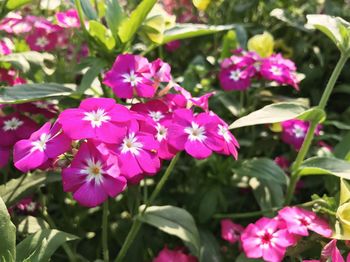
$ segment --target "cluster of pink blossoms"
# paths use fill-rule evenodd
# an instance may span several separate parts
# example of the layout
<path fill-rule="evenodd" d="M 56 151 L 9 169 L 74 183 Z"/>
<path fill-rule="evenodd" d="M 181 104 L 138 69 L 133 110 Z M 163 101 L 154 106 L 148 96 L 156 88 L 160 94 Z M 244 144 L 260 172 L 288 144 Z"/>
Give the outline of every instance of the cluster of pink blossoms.
<path fill-rule="evenodd" d="M 170 160 L 179 152 L 183 150 L 195 158 L 202 159 L 209 157 L 213 152 L 226 155 L 231 155 L 236 159 L 238 143 L 228 129 L 228 125 L 218 116 L 208 109 L 208 100 L 212 93 L 198 98 L 194 97 L 180 86 L 176 86 L 175 93 L 168 93 L 162 96 L 154 97 L 162 82 L 169 85 L 171 80 L 170 66 L 159 59 L 151 63 L 144 57 L 127 54 L 118 56 L 111 70 L 105 74 L 104 83 L 112 88 L 117 97 L 124 98 L 131 98 L 135 96 L 149 98 L 146 102 L 132 104 L 130 108 L 116 103 L 115 99 L 107 98 L 88 98 L 82 101 L 79 107 L 64 110 L 54 124 L 47 123 L 27 138 L 17 142 L 14 147 L 14 162 L 16 167 L 23 172 L 38 168 L 44 169 L 54 165 L 60 155 L 71 151 L 72 141 L 78 150 L 69 166 L 62 171 L 63 186 L 65 191 L 73 193 L 73 197 L 82 205 L 91 207 L 99 205 L 109 197 L 114 197 L 120 193 L 126 188 L 127 182 L 136 183 L 146 176 L 156 174 L 160 169 L 162 160 Z M 193 105 L 202 108 L 203 112 L 199 113 L 194 112 Z M 11 132 L 13 137 L 24 132 Z M 5 141 L 16 141 L 10 138 Z"/>
<path fill-rule="evenodd" d="M 264 79 L 268 81 L 272 81 L 277 83 L 280 85 L 290 85 L 297 90 L 300 90 L 298 86 L 299 82 L 296 76 L 296 67 L 293 61 L 283 58 L 281 54 L 274 54 L 269 57 L 265 58 L 260 57 L 256 52 L 248 52 L 241 49 L 237 49 L 232 56 L 223 60 L 221 64 L 221 69 L 219 75 L 220 84 L 224 90 L 229 91 L 234 90 L 243 91 L 248 89 L 254 79 Z"/>
<path fill-rule="evenodd" d="M 240 242 L 245 253 L 248 258 L 262 258 L 266 261 L 273 262 L 278 262 L 283 260 L 287 248 L 295 245 L 301 237 L 309 236 L 309 230 L 315 232 L 320 235 L 327 238 L 331 237 L 332 231 L 327 222 L 319 217 L 313 212 L 297 207 L 285 207 L 279 211 L 277 216 L 274 218 L 269 218 L 263 217 L 254 223 L 250 224 L 244 229 L 240 226 L 227 219 L 221 221 L 222 233 L 221 231 L 222 238 L 226 240 L 232 244 L 236 242 Z"/>

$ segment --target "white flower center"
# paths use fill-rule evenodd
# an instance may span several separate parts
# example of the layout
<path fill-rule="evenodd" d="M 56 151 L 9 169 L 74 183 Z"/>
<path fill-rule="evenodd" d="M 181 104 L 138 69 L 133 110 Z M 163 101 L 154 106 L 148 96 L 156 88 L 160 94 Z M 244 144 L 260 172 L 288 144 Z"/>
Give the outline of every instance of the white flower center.
<path fill-rule="evenodd" d="M 17 130 L 20 126 L 24 124 L 24 122 L 15 117 L 12 118 L 12 119 L 4 121 L 3 130 L 6 131 L 10 131 Z"/>
<path fill-rule="evenodd" d="M 50 140 L 51 136 L 52 135 L 44 133 L 40 136 L 39 140 L 37 140 L 31 143 L 32 146 L 31 153 L 37 150 L 41 152 L 43 152 L 46 148 L 46 143 Z"/>
<path fill-rule="evenodd" d="M 157 124 L 156 128 L 157 130 L 156 139 L 160 142 L 167 137 L 167 133 L 168 129 L 164 126 L 158 123 Z"/>
<path fill-rule="evenodd" d="M 83 120 L 88 121 L 90 121 L 92 127 L 94 128 L 99 127 L 97 128 L 101 127 L 102 124 L 111 120 L 110 116 L 104 111 L 105 110 L 100 108 L 95 111 L 87 112 L 84 113 L 85 117 L 84 116 Z"/>
<path fill-rule="evenodd" d="M 131 133 L 123 139 L 123 142 L 120 148 L 122 154 L 129 152 L 134 155 L 138 155 L 142 147 L 143 149 L 143 144 L 137 141 L 137 137 L 135 137 L 135 133 Z"/>
<path fill-rule="evenodd" d="M 270 66 L 272 67 L 268 70 L 274 75 L 277 76 L 281 76 L 282 74 L 282 69 L 276 66 Z"/>
<path fill-rule="evenodd" d="M 242 74 L 241 70 L 237 69 L 232 71 L 231 70 L 229 78 L 235 82 L 239 81 L 241 77 L 241 72 Z"/>
<path fill-rule="evenodd" d="M 35 210 L 36 206 L 37 205 L 33 202 L 32 202 L 26 206 L 27 211 L 32 212 Z"/>
<path fill-rule="evenodd" d="M 64 23 L 69 26 L 72 26 L 77 24 L 77 21 L 76 17 L 75 17 L 68 16 L 64 17 Z"/>
<path fill-rule="evenodd" d="M 49 103 L 40 101 L 35 101 L 37 102 L 33 102 L 33 103 L 37 108 L 42 109 L 48 109 L 49 105 Z"/>
<path fill-rule="evenodd" d="M 95 162 L 96 161 L 92 158 L 88 159 L 86 159 L 86 165 L 84 170 L 83 168 L 80 172 L 81 174 L 85 174 L 87 175 L 86 180 L 87 182 L 91 182 L 92 180 L 96 181 L 94 182 L 99 185 L 103 180 L 103 173 L 105 172 L 103 169 L 102 163 L 99 160 Z"/>
<path fill-rule="evenodd" d="M 142 78 L 137 76 L 133 70 L 128 74 L 126 73 L 121 76 L 125 79 L 123 79 L 123 82 L 128 83 L 130 83 L 132 87 L 134 87 L 142 81 Z"/>
<path fill-rule="evenodd" d="M 46 37 L 42 36 L 42 37 L 37 38 L 35 44 L 36 45 L 40 47 L 41 48 L 45 48 L 49 43 L 48 39 Z"/>
<path fill-rule="evenodd" d="M 232 138 L 231 137 L 229 132 L 226 126 L 222 125 L 219 124 L 218 127 L 218 134 L 223 137 L 226 142 L 230 142 Z"/>
<path fill-rule="evenodd" d="M 305 131 L 302 127 L 295 125 L 297 126 L 294 126 L 293 132 L 296 138 L 300 138 L 305 137 Z"/>
<path fill-rule="evenodd" d="M 192 122 L 190 127 L 186 127 L 183 131 L 189 135 L 188 137 L 190 141 L 198 141 L 203 142 L 206 138 L 205 132 L 205 128 L 203 126 L 199 126 L 197 123 L 193 122 Z"/>
<path fill-rule="evenodd" d="M 158 111 L 149 111 L 149 115 L 153 120 L 157 122 L 161 120 L 163 117 L 164 119 L 164 114 L 163 116 L 162 112 Z"/>

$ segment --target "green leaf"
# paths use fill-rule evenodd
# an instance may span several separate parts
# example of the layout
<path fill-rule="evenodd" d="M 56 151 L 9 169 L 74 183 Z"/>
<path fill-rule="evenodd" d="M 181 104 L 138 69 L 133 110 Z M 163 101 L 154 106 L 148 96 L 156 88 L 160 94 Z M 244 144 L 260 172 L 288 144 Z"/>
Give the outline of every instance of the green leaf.
<path fill-rule="evenodd" d="M 79 0 L 81 4 L 82 9 L 84 13 L 89 20 L 97 20 L 98 18 L 95 10 L 92 6 L 90 0 Z"/>
<path fill-rule="evenodd" d="M 92 83 L 95 79 L 101 72 L 106 65 L 107 65 L 106 61 L 101 59 L 96 58 L 96 59 L 93 60 L 91 66 L 84 74 L 80 84 L 78 87 L 76 92 L 79 94 L 84 94 L 84 92 L 90 88 Z"/>
<path fill-rule="evenodd" d="M 0 234 L 1 238 L 0 251 L 0 255 L 1 261 L 13 261 L 16 256 L 16 252 L 15 248 L 16 244 L 16 229 L 14 225 L 11 221 L 11 219 L 6 206 L 2 198 L 0 196 Z"/>
<path fill-rule="evenodd" d="M 234 30 L 231 30 L 227 32 L 223 38 L 223 40 L 221 54 L 220 58 L 223 59 L 231 56 L 232 54 L 232 50 L 234 50 L 236 49 L 238 45 L 237 36 Z"/>
<path fill-rule="evenodd" d="M 342 52 L 349 50 L 350 27 L 350 23 L 346 21 L 339 17 L 334 17 L 327 15 L 315 14 L 307 15 L 307 25 L 315 28 L 319 30 L 328 36 L 336 45 Z"/>
<path fill-rule="evenodd" d="M 155 227 L 164 232 L 178 237 L 183 240 L 186 245 L 187 245 L 194 255 L 199 256 L 200 250 L 200 239 L 197 227 L 191 214 L 184 209 L 168 205 L 166 206 L 153 206 L 149 207 L 143 215 L 139 215 L 138 219 Z M 143 210 L 144 206 L 140 206 L 140 210 Z"/>
<path fill-rule="evenodd" d="M 9 10 L 14 10 L 19 8 L 31 2 L 31 0 L 8 0 L 6 4 L 6 8 Z"/>
<path fill-rule="evenodd" d="M 345 161 L 340 159 L 327 157 L 313 157 L 304 161 L 299 169 L 300 175 L 333 175 L 346 179 L 350 179 L 350 162 Z"/>
<path fill-rule="evenodd" d="M 125 18 L 125 14 L 123 10 L 118 1 L 119 0 L 107 0 L 106 3 L 106 14 L 105 16 L 107 24 L 111 31 L 115 39 L 119 39 L 118 33 L 118 29 L 120 25 Z"/>
<path fill-rule="evenodd" d="M 335 146 L 334 150 L 334 154 L 337 158 L 344 159 L 348 160 L 348 159 L 350 155 L 350 132 L 347 133 L 347 134 L 343 136 L 340 142 Z"/>
<path fill-rule="evenodd" d="M 120 38 L 123 43 L 129 42 L 133 37 L 155 4 L 156 4 L 157 0 L 143 0 L 136 8 L 131 14 L 129 18 L 123 20 L 119 27 L 119 29 L 118 33 Z"/>
<path fill-rule="evenodd" d="M 16 261 L 21 262 L 30 256 L 30 260 L 40 262 L 49 261 L 53 253 L 65 242 L 75 240 L 79 238 L 75 236 L 61 231 L 53 229 L 54 230 L 47 229 L 43 229 L 29 236 L 17 245 L 16 249 L 17 253 Z"/>
<path fill-rule="evenodd" d="M 284 197 L 283 190 L 288 183 L 288 178 L 284 172 L 273 160 L 266 158 L 255 158 L 253 159 L 244 161 L 239 169 L 235 170 L 237 174 L 241 177 L 247 176 L 251 178 L 249 184 L 253 190 L 254 195 L 262 210 L 269 209 L 273 207 L 280 207 L 283 205 Z"/>
<path fill-rule="evenodd" d="M 89 26 L 88 31 L 91 36 L 99 43 L 105 48 L 108 50 L 112 50 L 115 46 L 116 43 L 115 40 L 112 35 L 111 31 L 107 29 L 104 25 L 96 21 L 92 20 L 90 21 L 89 22 Z"/>
<path fill-rule="evenodd" d="M 0 104 L 12 104 L 21 103 L 40 100 L 47 98 L 67 96 L 71 95 L 74 91 L 73 89 L 60 84 L 54 83 L 44 83 L 40 84 L 26 84 L 18 85 L 10 87 L 0 88 Z"/>
<path fill-rule="evenodd" d="M 218 262 L 222 261 L 222 259 L 220 251 L 220 246 L 218 242 L 214 236 L 210 231 L 206 230 L 200 230 L 199 232 L 200 234 L 201 244 L 199 261 L 202 262 Z"/>
<path fill-rule="evenodd" d="M 19 233 L 26 234 L 31 234 L 35 233 L 40 230 L 45 229 L 49 229 L 50 227 L 46 221 L 38 217 L 28 216 L 27 216 L 23 218 L 18 225 L 17 230 Z"/>
<path fill-rule="evenodd" d="M 24 73 L 27 73 L 30 69 L 30 64 L 32 64 L 40 67 L 47 75 L 51 75 L 54 71 L 54 69 L 47 66 L 46 63 L 48 62 L 52 64 L 54 63 L 55 59 L 55 58 L 52 54 L 48 53 L 41 53 L 34 51 L 29 51 L 27 52 L 18 53 L 14 53 L 4 56 L 0 57 L 0 62 L 6 62 L 10 63 L 16 68 L 20 70 Z"/>
<path fill-rule="evenodd" d="M 350 130 L 350 125 L 348 124 L 346 124 L 342 122 L 334 120 L 328 120 L 323 123 L 325 125 L 331 125 L 339 129 L 344 130 Z"/>
<path fill-rule="evenodd" d="M 184 23 L 182 24 L 176 24 L 176 26 L 169 29 L 164 32 L 163 44 L 176 40 L 191 38 L 205 35 L 212 34 L 223 31 L 233 29 L 237 26 L 235 25 L 215 25 L 217 26 L 212 25 Z"/>
<path fill-rule="evenodd" d="M 216 211 L 220 196 L 220 188 L 217 186 L 212 186 L 207 190 L 206 190 L 204 195 L 199 204 L 199 213 L 198 211 L 199 220 L 202 224 L 208 221 Z"/>
<path fill-rule="evenodd" d="M 247 126 L 262 124 L 269 124 L 276 123 L 296 118 L 302 115 L 306 110 L 306 108 L 299 104 L 288 102 L 277 103 L 268 105 L 241 118 L 232 123 L 229 128 L 232 129 Z"/>
<path fill-rule="evenodd" d="M 23 175 L 19 178 L 11 180 L 5 184 L 0 186 L 0 196 L 9 207 L 24 197 L 28 196 L 36 190 L 41 186 L 50 183 L 56 182 L 61 180 L 61 176 L 56 173 L 52 173 L 42 172 L 44 173 Z"/>
<path fill-rule="evenodd" d="M 340 181 L 340 196 L 339 205 L 341 205 L 350 200 L 350 183 L 347 181 L 341 178 Z"/>

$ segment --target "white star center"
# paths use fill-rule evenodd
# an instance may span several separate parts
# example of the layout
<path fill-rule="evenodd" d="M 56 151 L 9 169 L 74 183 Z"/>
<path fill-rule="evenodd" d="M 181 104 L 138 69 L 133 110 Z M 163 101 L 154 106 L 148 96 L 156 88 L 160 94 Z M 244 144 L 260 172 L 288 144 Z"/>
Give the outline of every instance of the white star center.
<path fill-rule="evenodd" d="M 41 48 L 45 48 L 49 43 L 48 39 L 46 37 L 42 36 L 42 37 L 37 38 L 35 44 L 36 45 L 40 47 Z"/>
<path fill-rule="evenodd" d="M 223 137 L 226 142 L 230 142 L 232 138 L 231 137 L 229 132 L 226 126 L 222 125 L 219 124 L 218 127 L 218 134 Z"/>
<path fill-rule="evenodd" d="M 162 112 L 158 111 L 149 111 L 149 115 L 153 120 L 157 122 L 161 120 L 163 117 L 164 119 L 164 114 L 163 116 Z"/>
<path fill-rule="evenodd" d="M 269 70 L 272 74 L 276 76 L 280 76 L 282 75 L 282 71 L 281 68 L 280 68 L 276 66 L 271 66 L 271 68 Z"/>
<path fill-rule="evenodd" d="M 133 70 L 129 73 L 130 74 L 126 73 L 121 76 L 124 78 L 123 81 L 125 83 L 130 83 L 132 87 L 134 87 L 142 81 L 142 78 L 136 75 L 134 71 Z"/>
<path fill-rule="evenodd" d="M 43 133 L 38 140 L 35 141 L 30 144 L 34 147 L 32 147 L 31 152 L 33 152 L 37 150 L 41 152 L 45 151 L 47 142 L 50 140 L 51 136 L 50 134 Z"/>
<path fill-rule="evenodd" d="M 293 132 L 296 138 L 301 138 L 305 137 L 305 131 L 302 127 L 298 126 L 294 126 Z"/>
<path fill-rule="evenodd" d="M 24 122 L 15 117 L 14 117 L 9 120 L 4 121 L 3 130 L 6 131 L 10 131 L 10 130 L 12 131 L 17 130 L 20 126 L 24 124 Z"/>
<path fill-rule="evenodd" d="M 241 73 L 243 73 L 238 69 L 231 71 L 230 74 L 229 78 L 235 82 L 239 81 L 241 77 Z"/>
<path fill-rule="evenodd" d="M 92 158 L 88 158 L 90 159 L 86 159 L 86 164 L 85 169 L 80 170 L 81 174 L 85 174 L 87 175 L 86 180 L 87 182 L 91 182 L 92 180 L 96 181 L 94 182 L 99 185 L 103 180 L 103 174 L 104 172 L 102 163 L 98 160 L 96 161 Z"/>
<path fill-rule="evenodd" d="M 189 135 L 188 138 L 191 141 L 196 141 L 203 142 L 206 138 L 205 132 L 205 128 L 203 126 L 199 126 L 197 123 L 193 122 L 192 122 L 190 127 L 186 127 L 183 131 Z"/>
<path fill-rule="evenodd" d="M 122 154 L 129 152 L 134 155 L 138 155 L 140 150 L 143 148 L 143 144 L 137 141 L 137 136 L 136 138 L 135 133 L 131 133 L 123 139 L 123 142 L 120 148 Z"/>
<path fill-rule="evenodd" d="M 156 130 L 157 129 L 156 139 L 160 142 L 167 137 L 167 135 L 168 129 L 164 126 L 158 123 L 157 122 Z"/>
<path fill-rule="evenodd" d="M 111 120 L 110 116 L 104 111 L 105 110 L 100 108 L 95 111 L 87 112 L 84 113 L 85 117 L 84 116 L 83 120 L 92 122 L 91 123 L 91 126 L 94 128 L 99 127 L 97 128 L 101 127 L 102 124 Z"/>

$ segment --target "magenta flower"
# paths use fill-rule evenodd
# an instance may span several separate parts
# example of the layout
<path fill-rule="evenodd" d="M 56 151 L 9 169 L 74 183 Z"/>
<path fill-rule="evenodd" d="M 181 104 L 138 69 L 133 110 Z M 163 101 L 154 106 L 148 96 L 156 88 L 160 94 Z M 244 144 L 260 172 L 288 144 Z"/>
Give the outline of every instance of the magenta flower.
<path fill-rule="evenodd" d="M 0 146 L 0 168 L 1 168 L 7 165 L 9 160 L 10 153 L 10 149 L 9 148 Z"/>
<path fill-rule="evenodd" d="M 38 202 L 34 201 L 32 197 L 27 197 L 22 199 L 16 204 L 15 209 L 26 214 L 33 214 L 39 207 L 40 206 Z"/>
<path fill-rule="evenodd" d="M 64 131 L 70 138 L 75 140 L 92 138 L 90 139 L 96 139 L 103 142 L 110 143 L 118 143 L 125 135 L 128 122 L 131 120 L 132 116 L 129 110 L 123 106 L 115 103 L 115 100 L 108 98 L 89 98 L 82 101 L 79 108 L 66 110 L 61 113 L 58 120 L 61 124 Z"/>
<path fill-rule="evenodd" d="M 114 197 L 123 192 L 126 187 L 126 179 L 120 175 L 120 171 L 118 165 L 118 160 L 115 156 L 102 154 L 96 147 L 96 145 L 90 142 L 84 142 L 79 149 L 70 166 L 62 171 L 63 188 L 65 192 L 73 192 L 73 198 L 81 205 L 89 207 L 94 207 L 99 205 L 105 201 L 109 197 Z"/>
<path fill-rule="evenodd" d="M 280 156 L 275 157 L 274 162 L 280 167 L 284 170 L 288 170 L 289 166 L 290 166 L 290 162 L 289 161 L 285 156 L 282 155 Z"/>
<path fill-rule="evenodd" d="M 219 77 L 220 82 L 221 86 L 225 91 L 229 91 L 234 90 L 243 91 L 249 88 L 251 84 L 251 74 L 249 70 L 245 69 L 237 68 L 233 66 L 231 67 L 222 69 L 220 72 Z"/>
<path fill-rule="evenodd" d="M 7 70 L 7 69 L 0 68 L 0 82 L 3 82 L 9 85 L 9 86 L 13 86 L 14 85 L 26 83 L 26 80 L 22 78 L 18 77 L 18 73 L 15 70 L 11 69 Z"/>
<path fill-rule="evenodd" d="M 37 128 L 37 124 L 33 121 L 27 117 L 15 113 L 4 117 L 0 117 L 0 146 L 12 146 L 18 141 L 22 139 L 27 139 Z"/>
<path fill-rule="evenodd" d="M 325 237 L 329 237 L 332 235 L 332 231 L 327 222 L 317 216 L 314 212 L 306 210 L 301 208 L 295 207 L 286 207 L 278 212 L 279 217 L 286 223 L 286 227 L 289 232 L 293 234 L 304 236 L 309 236 L 308 230 L 313 231 Z"/>
<path fill-rule="evenodd" d="M 12 53 L 13 49 L 14 49 L 14 45 L 12 41 L 8 38 L 2 38 L 4 39 L 0 40 L 0 55 L 7 55 L 11 53 Z"/>
<path fill-rule="evenodd" d="M 232 244 L 236 243 L 236 242 L 240 241 L 240 238 L 241 234 L 244 230 L 244 229 L 241 225 L 233 223 L 232 220 L 228 219 L 225 219 L 221 220 L 221 238 L 225 240 Z"/>
<path fill-rule="evenodd" d="M 327 245 L 326 244 L 322 250 L 321 255 L 321 260 L 324 261 L 328 261 L 328 259 L 332 259 L 329 261 L 336 262 L 345 262 L 339 250 L 336 245 L 337 244 L 337 240 L 336 239 L 332 239 Z M 349 257 L 348 256 L 347 261 L 349 261 Z"/>
<path fill-rule="evenodd" d="M 287 248 L 295 244 L 295 240 L 293 236 L 285 229 L 279 229 L 279 224 L 278 220 L 263 217 L 254 224 L 249 224 L 242 234 L 241 237 L 242 246 L 245 253 L 248 258 L 262 258 L 266 261 L 273 262 L 277 262 L 282 261 L 285 254 Z"/>
<path fill-rule="evenodd" d="M 32 24 L 24 19 L 22 16 L 16 13 L 10 12 L 5 18 L 1 20 L 0 26 L 0 30 L 6 31 L 7 33 L 12 34 L 18 35 L 20 34 L 27 33 L 32 30 Z"/>
<path fill-rule="evenodd" d="M 173 116 L 173 122 L 170 126 L 168 130 L 169 142 L 175 149 L 179 150 L 185 150 L 189 154 L 195 158 L 199 159 L 203 159 L 209 157 L 212 153 L 212 151 L 218 151 L 222 150 L 222 147 L 216 138 L 216 118 L 208 113 L 202 113 L 195 115 L 191 110 L 187 109 L 179 109 L 174 111 Z"/>
<path fill-rule="evenodd" d="M 78 14 L 76 10 L 75 9 L 71 9 L 64 12 L 59 12 L 56 14 L 56 18 L 59 26 L 63 27 L 64 28 L 78 28 L 80 27 L 80 23 Z"/>
<path fill-rule="evenodd" d="M 171 68 L 169 64 L 165 62 L 158 58 L 158 59 L 152 62 L 151 63 L 151 69 L 154 81 L 158 83 L 161 82 L 168 82 L 172 80 L 171 72 Z"/>
<path fill-rule="evenodd" d="M 281 123 L 282 127 L 282 133 L 281 137 L 284 142 L 291 145 L 298 151 L 301 147 L 308 130 L 309 126 L 309 122 L 304 121 L 302 120 L 294 119 L 292 120 L 285 121 Z M 315 135 L 319 134 L 320 127 L 318 127 L 315 131 Z"/>
<path fill-rule="evenodd" d="M 15 144 L 13 153 L 14 157 L 14 163 L 16 168 L 24 172 L 40 167 L 46 164 L 48 160 L 52 160 L 64 153 L 70 149 L 71 141 L 67 136 L 63 133 L 59 124 L 54 124 L 51 128 L 51 123 L 46 123 L 37 131 L 32 134 L 29 139 L 25 140 L 20 140 Z"/>
<path fill-rule="evenodd" d="M 28 113 L 36 115 L 36 114 L 41 115 L 48 119 L 53 119 L 51 118 L 57 117 L 58 112 L 58 108 L 56 104 L 48 101 L 36 101 L 34 102 L 26 103 L 15 105 L 13 106 L 20 112 L 28 112 Z"/>
<path fill-rule="evenodd" d="M 26 37 L 26 41 L 30 48 L 35 51 L 51 51 L 56 48 L 57 40 L 57 33 L 55 32 L 48 32 L 47 30 L 40 28 L 36 28 L 33 32 Z"/>
<path fill-rule="evenodd" d="M 181 41 L 179 40 L 175 40 L 170 42 L 169 42 L 165 44 L 165 47 L 166 51 L 171 52 L 171 53 L 174 52 L 181 47 Z"/>
<path fill-rule="evenodd" d="M 148 98 L 153 97 L 157 89 L 153 85 L 154 83 L 150 79 L 152 75 L 151 72 L 151 66 L 147 59 L 141 56 L 134 55 L 128 54 L 119 55 L 116 59 L 111 70 L 107 72 L 103 80 L 104 84 L 112 88 L 116 96 L 122 98 L 131 98 L 135 95 Z"/>
<path fill-rule="evenodd" d="M 190 255 L 188 255 L 182 252 L 182 250 L 170 250 L 166 247 L 164 247 L 159 253 L 157 257 L 153 259 L 153 262 L 197 262 L 198 260 L 194 257 Z"/>
<path fill-rule="evenodd" d="M 132 110 L 152 119 L 155 123 L 159 122 L 166 119 L 170 119 L 171 117 L 170 113 L 169 112 L 169 108 L 167 104 L 160 100 L 152 100 L 145 103 L 139 103 L 132 106 L 131 110 Z"/>

